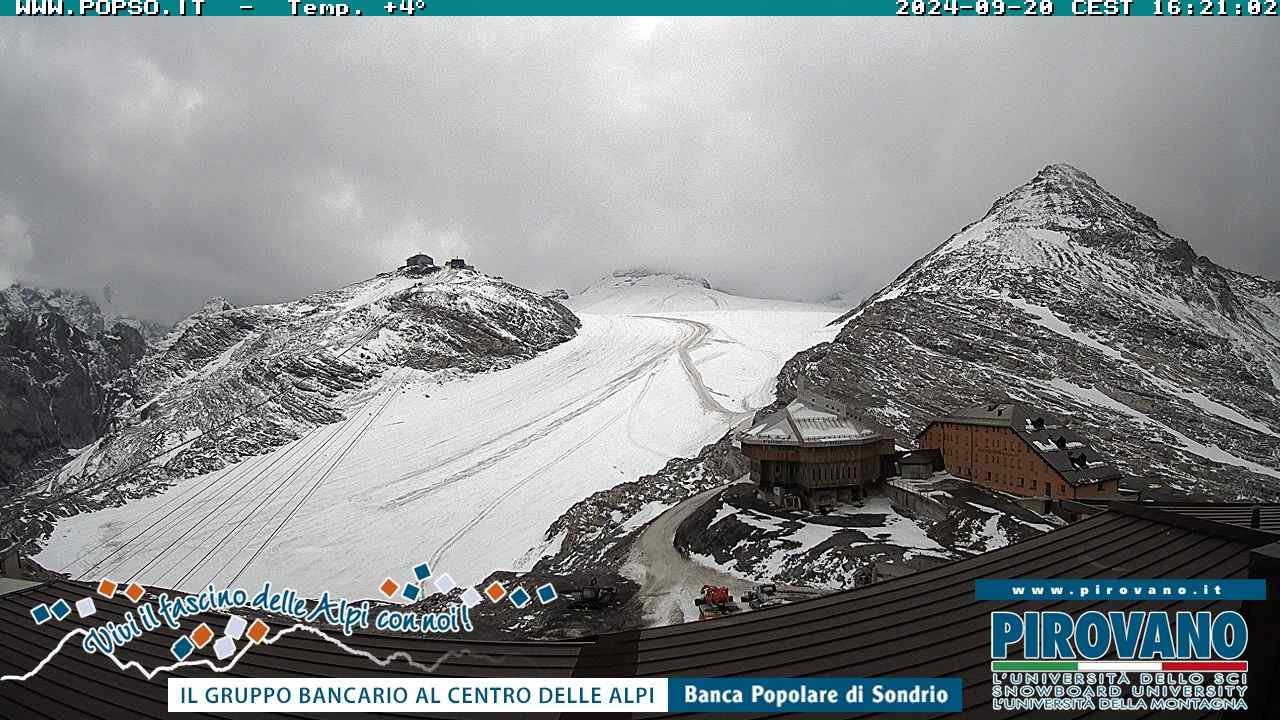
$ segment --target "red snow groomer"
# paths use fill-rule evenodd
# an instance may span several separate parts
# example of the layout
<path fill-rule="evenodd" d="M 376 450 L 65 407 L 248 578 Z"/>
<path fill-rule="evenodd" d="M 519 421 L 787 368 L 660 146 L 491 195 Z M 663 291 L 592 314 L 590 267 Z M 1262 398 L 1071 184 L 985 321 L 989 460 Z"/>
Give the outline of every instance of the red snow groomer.
<path fill-rule="evenodd" d="M 701 597 L 694 600 L 699 609 L 699 619 L 703 620 L 732 614 L 740 611 L 740 607 L 736 604 L 728 588 L 721 586 L 703 585 L 701 592 Z"/>

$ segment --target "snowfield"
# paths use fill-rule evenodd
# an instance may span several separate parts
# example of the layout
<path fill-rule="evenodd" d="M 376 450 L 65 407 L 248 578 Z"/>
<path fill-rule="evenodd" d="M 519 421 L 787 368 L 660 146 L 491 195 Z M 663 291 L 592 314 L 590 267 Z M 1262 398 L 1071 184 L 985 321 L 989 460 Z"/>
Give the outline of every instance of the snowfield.
<path fill-rule="evenodd" d="M 250 587 L 266 580 L 313 595 L 325 590 L 353 597 L 375 596 L 383 578 L 405 579 L 409 569 L 424 560 L 464 584 L 475 583 L 494 570 L 528 567 L 549 525 L 569 507 L 590 494 L 655 471 L 671 457 L 694 454 L 772 399 L 773 381 L 781 365 L 797 351 L 832 338 L 838 329 L 824 327 L 840 313 L 830 306 L 737 298 L 676 275 L 607 279 L 567 303 L 583 320 L 578 336 L 508 369 L 462 377 L 456 372 L 391 368 L 364 390 L 347 398 L 343 421 L 320 426 L 291 443 L 211 473 L 183 480 L 159 495 L 60 521 L 38 560 L 45 567 L 91 578 L 133 579 L 146 585 L 196 590 L 209 583 Z"/>

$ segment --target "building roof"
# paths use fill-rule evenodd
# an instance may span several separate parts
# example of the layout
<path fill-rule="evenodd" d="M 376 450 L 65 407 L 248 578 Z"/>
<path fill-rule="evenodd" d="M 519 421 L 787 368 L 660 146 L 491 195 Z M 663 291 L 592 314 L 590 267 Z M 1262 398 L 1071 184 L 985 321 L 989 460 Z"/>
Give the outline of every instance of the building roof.
<path fill-rule="evenodd" d="M 1235 526 L 1255 529 L 1280 535 L 1280 504 L 1238 503 L 1161 503 L 1143 503 L 1144 506 L 1156 508 L 1162 511 Z M 1257 525 L 1253 525 L 1256 517 Z"/>
<path fill-rule="evenodd" d="M 823 446 L 860 445 L 879 441 L 892 436 L 869 420 L 857 417 L 838 402 L 804 390 L 795 400 L 738 435 L 738 439 L 743 443 L 800 446 Z"/>
<path fill-rule="evenodd" d="M 1085 437 L 1069 429 L 1058 420 L 1046 414 L 1016 403 L 992 403 L 974 405 L 934 419 L 919 433 L 921 437 L 934 423 L 951 423 L 992 427 L 1008 427 L 1021 438 L 1053 469 L 1071 486 L 1085 486 L 1105 481 L 1122 479 L 1123 475 L 1098 451 L 1091 446 Z"/>
<path fill-rule="evenodd" d="M 400 651 L 420 666 L 438 664 L 436 676 L 558 676 L 628 677 L 764 675 L 962 677 L 964 712 L 953 716 L 976 720 L 1011 716 L 990 710 L 990 614 L 993 610 L 1096 609 L 1234 609 L 1241 603 L 1108 602 L 1074 601 L 1023 603 L 974 601 L 974 580 L 981 578 L 1247 578 L 1252 548 L 1276 549 L 1280 535 L 1215 521 L 1216 507 L 1168 511 L 1146 504 L 1116 503 L 1109 510 L 1061 529 L 986 554 L 881 583 L 789 605 L 689 624 L 603 635 L 580 642 L 494 642 L 420 639 L 364 634 L 342 640 L 351 648 L 383 658 Z M 166 708 L 165 673 L 146 681 L 137 671 L 119 671 L 108 659 L 84 653 L 76 643 L 69 643 L 28 681 L 0 683 L 0 717 L 163 718 Z M 385 677 L 425 674 L 401 658 L 384 667 L 309 632 L 296 632 L 250 650 L 227 676 Z M 65 597 L 69 602 L 91 591 L 86 584 L 58 581 L 7 593 L 0 601 L 0 674 L 27 673 L 52 651 L 69 628 L 88 624 L 76 618 L 36 627 L 27 612 L 33 604 Z M 148 667 L 170 664 L 169 646 L 178 634 L 166 629 L 131 642 L 120 652 L 121 660 L 138 660 Z M 116 618 L 131 605 L 126 601 L 102 600 L 97 621 Z M 212 676 L 207 667 L 182 667 L 172 673 L 183 677 Z M 223 619 L 206 614 L 193 619 L 221 630 Z M 1071 718 L 1139 717 L 1101 712 Z M 1210 717 L 1214 715 L 1176 714 L 1180 717 Z"/>

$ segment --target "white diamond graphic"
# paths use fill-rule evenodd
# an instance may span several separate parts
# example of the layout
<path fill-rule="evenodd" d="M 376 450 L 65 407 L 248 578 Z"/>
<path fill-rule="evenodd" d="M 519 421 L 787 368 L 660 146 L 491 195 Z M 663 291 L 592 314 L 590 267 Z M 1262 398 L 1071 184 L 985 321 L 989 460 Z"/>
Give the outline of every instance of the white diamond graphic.
<path fill-rule="evenodd" d="M 235 651 L 235 642 L 230 636 L 225 636 L 214 642 L 214 651 L 217 659 L 222 660 L 232 656 Z"/>
<path fill-rule="evenodd" d="M 448 573 L 443 573 L 435 581 L 435 586 L 440 593 L 447 593 L 458 586 Z"/>
<path fill-rule="evenodd" d="M 228 620 L 225 631 L 226 636 L 234 640 L 240 640 L 247 627 L 247 622 L 243 617 L 233 615 Z"/>
<path fill-rule="evenodd" d="M 96 613 L 96 606 L 93 599 L 90 597 L 86 597 L 76 602 L 75 607 L 80 617 L 83 618 L 91 616 Z"/>

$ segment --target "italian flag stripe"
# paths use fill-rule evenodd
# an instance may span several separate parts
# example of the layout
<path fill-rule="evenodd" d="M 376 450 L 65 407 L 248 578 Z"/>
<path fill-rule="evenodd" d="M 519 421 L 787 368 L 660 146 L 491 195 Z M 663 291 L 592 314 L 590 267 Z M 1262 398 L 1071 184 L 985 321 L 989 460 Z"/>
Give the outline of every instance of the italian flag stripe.
<path fill-rule="evenodd" d="M 1197 672 L 1248 672 L 1248 662 L 1244 661 L 1065 661 L 1058 660 L 1045 661 L 1012 660 L 1008 661 L 993 661 L 990 668 L 994 672 L 1049 672 L 1053 671 L 1072 672 L 1170 672 L 1174 671 Z"/>

